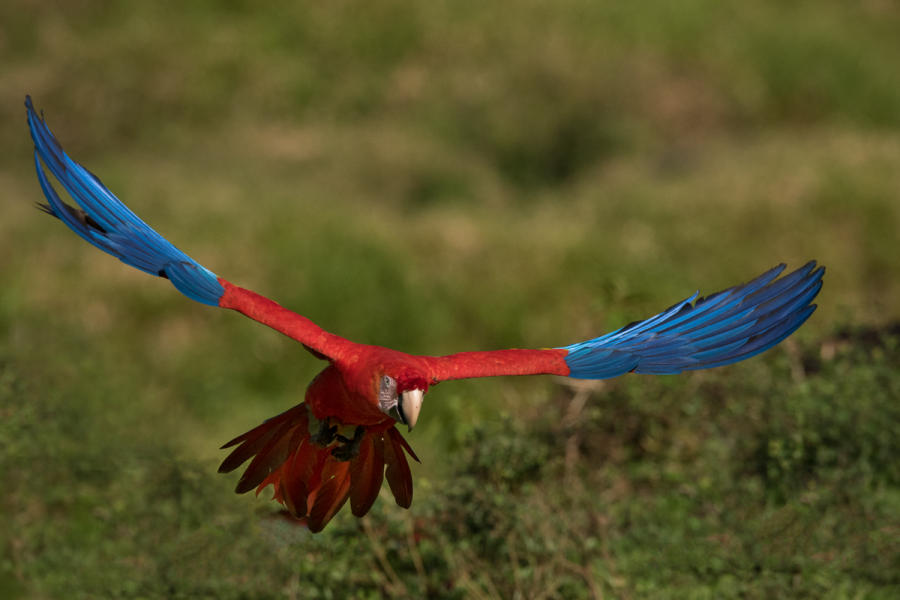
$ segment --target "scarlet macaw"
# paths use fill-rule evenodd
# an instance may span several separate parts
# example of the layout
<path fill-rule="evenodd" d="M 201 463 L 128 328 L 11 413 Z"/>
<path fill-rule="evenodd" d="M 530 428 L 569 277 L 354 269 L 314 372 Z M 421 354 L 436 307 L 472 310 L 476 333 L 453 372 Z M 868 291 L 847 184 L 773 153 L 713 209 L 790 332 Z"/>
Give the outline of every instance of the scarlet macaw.
<path fill-rule="evenodd" d="M 395 425 L 415 426 L 426 391 L 439 382 L 454 379 L 507 375 L 549 374 L 588 379 L 612 378 L 627 373 L 668 374 L 729 364 L 751 357 L 774 346 L 802 325 L 817 307 L 810 304 L 821 288 L 824 269 L 812 261 L 782 278 L 783 263 L 751 281 L 699 299 L 697 293 L 653 317 L 590 340 L 556 348 L 466 352 L 444 356 L 417 356 L 378 346 L 359 344 L 323 330 L 311 321 L 258 294 L 228 282 L 194 261 L 147 225 L 110 192 L 101 181 L 66 154 L 26 96 L 27 118 L 34 145 L 37 175 L 48 204 L 38 205 L 87 241 L 135 268 L 169 280 L 183 294 L 200 303 L 236 310 L 302 343 L 315 357 L 329 362 L 306 389 L 305 401 L 226 443 L 223 448 L 235 447 L 220 466 L 219 472 L 230 472 L 252 458 L 236 487 L 237 494 L 273 485 L 274 497 L 313 531 L 320 531 L 349 498 L 353 515 L 366 515 L 386 478 L 397 504 L 408 509 L 414 491 L 407 456 L 418 459 Z M 63 203 L 46 176 L 42 162 L 79 206 Z"/>

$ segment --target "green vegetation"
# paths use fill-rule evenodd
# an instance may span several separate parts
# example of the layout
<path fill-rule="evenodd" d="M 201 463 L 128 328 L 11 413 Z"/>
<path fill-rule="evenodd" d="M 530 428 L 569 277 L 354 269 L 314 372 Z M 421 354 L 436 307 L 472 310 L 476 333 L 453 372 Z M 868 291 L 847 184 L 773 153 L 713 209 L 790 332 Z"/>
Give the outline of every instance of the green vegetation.
<path fill-rule="evenodd" d="M 308 3 L 197 2 L 181 3 L 72 2 L 52 4 L 11 0 L 0 4 L 0 143 L 4 217 L 0 226 L 0 592 L 2 598 L 313 598 L 376 597 L 495 598 L 893 598 L 900 595 L 900 167 L 900 8 L 888 1 L 609 3 L 586 1 Z M 632 376 L 592 385 L 547 377 L 451 382 L 433 389 L 410 442 L 424 462 L 415 467 L 415 500 L 409 512 L 395 506 L 386 491 L 363 521 L 342 513 L 317 537 L 279 516 L 275 503 L 230 493 L 237 477 L 216 475 L 221 443 L 296 402 L 321 365 L 293 343 L 243 318 L 201 306 L 93 249 L 31 206 L 40 200 L 21 103 L 30 92 L 62 143 L 155 228 L 223 277 L 259 291 L 349 338 L 421 353 L 569 344 L 651 314 L 700 289 L 707 293 L 747 279 L 782 260 L 794 267 L 813 257 L 829 267 L 816 314 L 790 341 L 751 362 L 669 378 Z"/>

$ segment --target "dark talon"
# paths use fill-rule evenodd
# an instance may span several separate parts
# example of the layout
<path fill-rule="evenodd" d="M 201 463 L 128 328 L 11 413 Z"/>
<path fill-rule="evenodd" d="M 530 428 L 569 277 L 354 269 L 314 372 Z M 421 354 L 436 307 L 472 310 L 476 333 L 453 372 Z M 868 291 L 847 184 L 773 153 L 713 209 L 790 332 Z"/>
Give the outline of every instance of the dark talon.
<path fill-rule="evenodd" d="M 322 423 L 318 431 L 311 436 L 310 439 L 319 446 L 325 447 L 331 444 L 337 436 L 338 427 L 335 425 L 329 425 L 330 419 L 325 419 Z"/>
<path fill-rule="evenodd" d="M 335 436 L 341 444 L 333 449 L 331 453 L 336 460 L 343 461 L 349 461 L 359 455 L 361 441 L 365 433 L 365 428 L 361 426 L 357 426 L 354 432 L 353 438 L 351 439 L 339 434 Z"/>

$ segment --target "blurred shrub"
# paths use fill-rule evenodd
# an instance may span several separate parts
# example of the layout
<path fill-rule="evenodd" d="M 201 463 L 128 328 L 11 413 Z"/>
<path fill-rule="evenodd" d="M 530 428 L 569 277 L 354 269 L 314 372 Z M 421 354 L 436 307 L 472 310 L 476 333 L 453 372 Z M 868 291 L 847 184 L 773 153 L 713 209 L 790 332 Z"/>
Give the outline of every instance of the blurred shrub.
<path fill-rule="evenodd" d="M 764 427 L 756 434 L 755 467 L 765 483 L 767 492 L 780 502 L 810 487 L 826 485 L 837 491 L 854 488 L 854 483 L 865 489 L 900 485 L 900 389 L 896 371 L 900 360 L 900 338 L 877 332 L 851 331 L 827 343 L 825 352 L 840 354 L 828 360 L 815 357 L 816 374 L 800 385 L 782 386 L 773 390 Z"/>
<path fill-rule="evenodd" d="M 263 502 L 257 515 L 245 508 L 253 502 L 230 494 L 228 481 L 214 473 L 214 465 L 186 459 L 162 439 L 149 444 L 150 430 L 102 429 L 115 383 L 96 376 L 89 361 L 76 362 L 98 400 L 73 401 L 78 388 L 36 399 L 26 373 L 0 360 L 0 467 L 7 492 L 0 499 L 5 516 L 0 571 L 4 596 L 91 597 L 346 597 L 588 597 L 601 594 L 691 594 L 792 596 L 838 588 L 862 593 L 900 584 L 892 565 L 900 557 L 895 542 L 898 477 L 898 336 L 849 334 L 787 353 L 777 351 L 744 367 L 673 378 L 628 377 L 612 383 L 571 419 L 559 416 L 572 409 L 567 389 L 533 418 L 504 419 L 469 428 L 443 458 L 451 468 L 438 491 L 421 478 L 416 486 L 429 491 L 405 512 L 384 496 L 364 521 L 342 513 L 322 535 L 312 536 Z"/>

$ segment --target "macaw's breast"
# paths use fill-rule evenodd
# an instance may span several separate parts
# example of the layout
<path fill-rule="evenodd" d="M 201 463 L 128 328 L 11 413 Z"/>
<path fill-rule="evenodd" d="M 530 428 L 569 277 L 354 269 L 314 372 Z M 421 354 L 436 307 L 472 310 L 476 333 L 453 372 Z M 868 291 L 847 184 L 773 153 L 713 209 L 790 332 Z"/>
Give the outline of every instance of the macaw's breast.
<path fill-rule="evenodd" d="M 316 418 L 321 420 L 332 416 L 346 425 L 362 425 L 367 427 L 390 426 L 395 422 L 379 410 L 377 401 L 368 399 L 350 390 L 346 384 L 339 370 L 333 365 L 329 365 L 315 377 L 308 387 L 306 393 L 306 401 Z"/>

